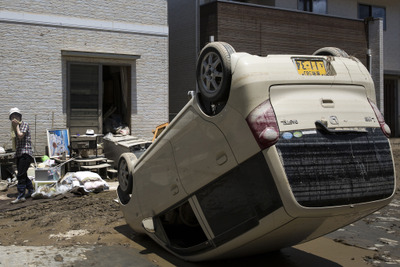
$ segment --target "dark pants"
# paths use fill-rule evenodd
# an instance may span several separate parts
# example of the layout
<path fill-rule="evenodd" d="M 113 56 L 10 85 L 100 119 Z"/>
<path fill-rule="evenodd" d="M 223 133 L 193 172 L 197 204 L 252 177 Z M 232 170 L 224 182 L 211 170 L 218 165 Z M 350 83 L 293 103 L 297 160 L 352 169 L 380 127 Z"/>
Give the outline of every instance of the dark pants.
<path fill-rule="evenodd" d="M 31 191 L 33 190 L 33 186 L 32 182 L 28 177 L 27 172 L 33 160 L 31 156 L 27 154 L 23 154 L 22 156 L 17 158 L 17 172 L 18 170 L 17 178 L 18 182 L 17 186 L 18 194 L 19 192 L 18 198 L 24 197 L 26 189 L 30 190 Z"/>

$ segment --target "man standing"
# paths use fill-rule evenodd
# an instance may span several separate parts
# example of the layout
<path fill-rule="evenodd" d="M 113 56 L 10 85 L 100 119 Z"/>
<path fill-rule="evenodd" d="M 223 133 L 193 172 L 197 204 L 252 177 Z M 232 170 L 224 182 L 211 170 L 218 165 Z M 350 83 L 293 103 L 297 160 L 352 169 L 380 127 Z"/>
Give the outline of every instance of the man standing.
<path fill-rule="evenodd" d="M 12 124 L 12 127 L 16 137 L 16 154 L 17 172 L 18 170 L 17 177 L 18 182 L 17 185 L 18 195 L 16 199 L 10 202 L 13 204 L 21 202 L 25 202 L 26 198 L 30 197 L 34 190 L 33 189 L 32 181 L 28 177 L 27 172 L 30 166 L 33 161 L 33 154 L 31 140 L 31 136 L 28 123 L 22 121 L 22 114 L 18 108 L 11 108 L 9 114 L 9 118 Z M 29 190 L 26 196 L 25 193 L 27 188 Z"/>

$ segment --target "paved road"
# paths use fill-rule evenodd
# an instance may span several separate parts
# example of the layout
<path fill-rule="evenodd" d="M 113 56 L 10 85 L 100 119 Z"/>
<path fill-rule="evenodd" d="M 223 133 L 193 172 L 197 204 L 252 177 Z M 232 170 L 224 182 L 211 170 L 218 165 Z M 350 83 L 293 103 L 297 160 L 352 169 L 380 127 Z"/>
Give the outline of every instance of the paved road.
<path fill-rule="evenodd" d="M 17 267 L 21 266 L 38 267 L 46 266 L 63 267 L 71 266 L 78 267 L 94 266 L 99 267 L 103 267 L 131 266 L 150 267 L 159 266 L 153 263 L 152 263 L 144 256 L 139 254 L 138 250 L 123 247 L 77 246 L 60 248 L 56 248 L 48 246 L 0 246 L 0 266 L 9 267 Z"/>

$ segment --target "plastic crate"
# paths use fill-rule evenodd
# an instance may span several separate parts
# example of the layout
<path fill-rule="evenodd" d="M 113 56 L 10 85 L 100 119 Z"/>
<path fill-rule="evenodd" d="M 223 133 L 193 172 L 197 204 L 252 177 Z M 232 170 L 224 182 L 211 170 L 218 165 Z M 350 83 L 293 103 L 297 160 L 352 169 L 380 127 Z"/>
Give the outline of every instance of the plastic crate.
<path fill-rule="evenodd" d="M 61 173 L 61 169 L 58 167 L 50 167 L 48 168 L 36 168 L 35 171 L 35 181 L 57 181 L 60 177 Z"/>
<path fill-rule="evenodd" d="M 56 181 L 52 180 L 54 181 L 36 181 L 34 182 L 34 186 L 35 192 L 39 187 L 49 185 L 56 183 Z"/>

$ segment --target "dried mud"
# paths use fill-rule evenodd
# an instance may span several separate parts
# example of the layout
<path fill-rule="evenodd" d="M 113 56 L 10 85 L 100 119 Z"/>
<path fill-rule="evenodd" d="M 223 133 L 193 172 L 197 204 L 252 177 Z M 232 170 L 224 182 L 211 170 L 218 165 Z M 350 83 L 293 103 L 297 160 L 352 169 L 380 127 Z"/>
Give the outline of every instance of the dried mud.
<path fill-rule="evenodd" d="M 126 224 L 118 203 L 114 201 L 116 195 L 116 191 L 105 191 L 100 193 L 77 197 L 71 194 L 61 197 L 44 201 L 28 199 L 26 203 L 13 205 L 9 204 L 10 199 L 0 200 L 0 207 L 7 205 L 14 210 L 3 211 L 0 216 L 0 241 L 2 246 L 17 245 L 44 246 L 48 245 L 67 246 L 79 244 L 105 244 L 109 245 L 122 244 L 126 244 L 126 237 L 121 235 L 115 228 Z M 8 196 L 14 196 L 14 187 L 6 192 Z"/>

